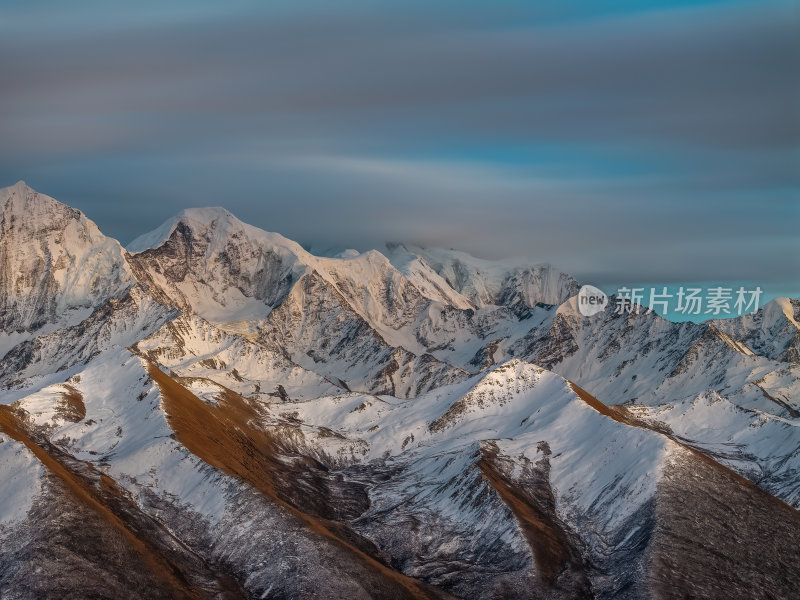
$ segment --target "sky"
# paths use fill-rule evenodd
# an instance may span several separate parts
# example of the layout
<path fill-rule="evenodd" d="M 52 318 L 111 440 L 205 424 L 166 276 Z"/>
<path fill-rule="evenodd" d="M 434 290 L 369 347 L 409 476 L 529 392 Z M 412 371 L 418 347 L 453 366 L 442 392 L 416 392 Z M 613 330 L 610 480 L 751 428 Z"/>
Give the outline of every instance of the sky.
<path fill-rule="evenodd" d="M 551 264 L 605 289 L 642 283 L 724 282 L 760 285 L 769 295 L 800 295 L 800 0 L 710 1 L 673 0 L 445 1 L 362 2 L 354 1 L 85 1 L 0 0 L 0 187 L 23 179 L 32 187 L 80 209 L 124 244 L 188 206 L 223 206 L 247 222 L 317 248 L 373 248 L 394 241 L 460 249 L 485 258 L 520 256 Z"/>

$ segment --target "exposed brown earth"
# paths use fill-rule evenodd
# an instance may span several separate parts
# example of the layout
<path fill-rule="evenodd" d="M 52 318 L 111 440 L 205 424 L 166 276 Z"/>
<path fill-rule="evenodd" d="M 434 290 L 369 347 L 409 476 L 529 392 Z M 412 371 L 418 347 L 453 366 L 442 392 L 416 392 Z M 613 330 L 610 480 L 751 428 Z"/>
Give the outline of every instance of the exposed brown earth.
<path fill-rule="evenodd" d="M 533 554 L 538 574 L 545 584 L 544 591 L 554 598 L 566 595 L 571 598 L 592 598 L 591 589 L 584 562 L 570 535 L 556 516 L 555 501 L 549 482 L 549 448 L 544 444 L 547 453 L 534 468 L 526 467 L 528 484 L 511 480 L 503 473 L 497 453 L 497 446 L 493 444 L 484 444 L 481 449 L 481 457 L 478 462 L 482 474 L 512 512 L 524 534 Z"/>
<path fill-rule="evenodd" d="M 121 535 L 125 545 L 135 552 L 161 592 L 167 597 L 196 600 L 215 597 L 229 599 L 248 597 L 237 583 L 224 574 L 214 572 L 172 538 L 165 528 L 140 511 L 113 479 L 94 470 L 93 466 L 73 459 L 45 440 L 41 439 L 27 425 L 23 411 L 12 405 L 2 405 L 0 409 L 0 429 L 14 440 L 24 444 L 75 500 L 99 517 L 100 527 L 109 527 Z M 176 545 L 181 551 L 175 552 Z M 122 568 L 132 568 L 132 564 Z"/>
<path fill-rule="evenodd" d="M 641 427 L 649 429 L 649 427 L 632 417 L 624 407 L 618 406 L 610 406 L 605 404 L 570 380 L 569 386 L 584 402 L 603 415 L 623 424 L 636 427 Z"/>
<path fill-rule="evenodd" d="M 69 421 L 74 422 L 79 422 L 86 418 L 86 409 L 82 395 L 75 387 L 68 384 L 63 385 L 64 390 L 61 395 L 61 402 L 56 406 L 60 416 Z"/>
<path fill-rule="evenodd" d="M 716 469 L 723 472 L 741 485 L 750 488 L 753 494 L 763 497 L 763 500 L 791 511 L 800 518 L 800 511 L 765 491 L 754 483 L 716 460 L 701 450 L 691 446 L 675 436 L 670 432 L 636 417 L 624 406 L 608 406 L 572 382 L 569 382 L 570 388 L 582 399 L 593 408 L 602 414 L 627 425 L 647 429 L 666 436 L 678 445 L 695 455 L 698 459 L 711 465 Z"/>
<path fill-rule="evenodd" d="M 796 567 L 800 559 L 800 513 L 753 484 L 698 452 L 683 450 L 669 463 L 658 489 L 656 511 L 657 523 L 650 554 L 649 577 L 653 596 L 664 599 L 695 598 L 714 599 L 794 599 L 800 597 L 800 573 Z"/>
<path fill-rule="evenodd" d="M 794 599 L 800 597 L 800 573 L 794 566 L 800 562 L 800 512 L 697 449 L 691 447 L 662 431 L 658 431 L 673 440 L 680 449 L 669 461 L 659 482 L 656 498 L 656 526 L 649 550 L 648 580 L 653 597 L 666 599 L 693 598 L 729 600 L 735 598 Z M 647 424 L 635 418 L 622 406 L 607 406 L 576 385 L 570 382 L 573 391 L 598 412 L 627 425 L 650 429 Z"/>
<path fill-rule="evenodd" d="M 478 463 L 482 473 L 491 486 L 495 489 L 517 519 L 533 552 L 539 574 L 549 583 L 554 584 L 558 574 L 565 568 L 568 556 L 567 542 L 563 532 L 525 497 L 520 490 L 511 485 L 493 464 L 491 459 L 484 455 Z"/>
<path fill-rule="evenodd" d="M 42 478 L 40 491 L 35 498 L 25 520 L 17 524 L 0 545 L 0 596 L 5 600 L 36 600 L 40 599 L 81 600 L 88 598 L 99 600 L 167 600 L 176 597 L 172 589 L 154 574 L 149 565 L 121 531 L 112 526 L 95 510 L 75 496 L 61 479 L 46 471 Z"/>
<path fill-rule="evenodd" d="M 152 364 L 148 363 L 148 373 L 160 388 L 167 420 L 182 444 L 191 452 L 208 464 L 251 485 L 271 501 L 286 509 L 287 513 L 301 522 L 309 531 L 326 539 L 339 548 L 347 558 L 346 566 L 350 576 L 357 579 L 373 598 L 409 598 L 420 599 L 449 597 L 442 592 L 393 570 L 366 552 L 365 544 L 353 539 L 359 536 L 343 525 L 305 512 L 283 497 L 275 480 L 292 469 L 291 463 L 281 460 L 279 446 L 269 433 L 255 425 L 259 417 L 259 409 L 242 397 L 230 391 L 223 394 L 215 406 L 210 406 Z"/>
<path fill-rule="evenodd" d="M 0 429 L 13 439 L 24 444 L 49 471 L 58 478 L 75 497 L 98 514 L 110 525 L 123 534 L 129 544 L 135 548 L 147 566 L 176 598 L 188 598 L 197 599 L 207 597 L 191 588 L 180 573 L 159 555 L 146 543 L 129 530 L 123 521 L 98 499 L 96 491 L 75 475 L 28 435 L 18 416 L 10 406 L 0 406 Z"/>

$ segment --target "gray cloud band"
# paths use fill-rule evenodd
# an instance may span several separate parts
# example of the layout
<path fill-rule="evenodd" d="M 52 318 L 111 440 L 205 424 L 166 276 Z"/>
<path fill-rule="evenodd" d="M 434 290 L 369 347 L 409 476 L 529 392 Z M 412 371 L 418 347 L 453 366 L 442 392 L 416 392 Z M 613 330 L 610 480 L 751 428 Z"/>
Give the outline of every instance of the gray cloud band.
<path fill-rule="evenodd" d="M 775 279 L 797 272 L 796 201 L 800 180 L 796 164 L 800 127 L 800 47 L 797 12 L 783 2 L 725 5 L 537 25 L 535 7 L 529 14 L 517 4 L 507 22 L 493 14 L 424 12 L 400 14 L 353 10 L 342 16 L 235 14 L 221 20 L 36 34 L 35 29 L 7 28 L 0 37 L 0 175 L 7 184 L 24 177 L 41 190 L 77 204 L 123 242 L 185 205 L 223 204 L 251 222 L 305 241 L 366 247 L 390 238 L 454 246 L 489 256 L 528 254 L 574 271 L 628 280 L 648 272 L 653 279 L 725 277 Z M 563 156 L 554 168 L 525 157 L 526 147 L 558 148 Z M 612 165 L 592 163 L 607 156 L 617 157 Z"/>

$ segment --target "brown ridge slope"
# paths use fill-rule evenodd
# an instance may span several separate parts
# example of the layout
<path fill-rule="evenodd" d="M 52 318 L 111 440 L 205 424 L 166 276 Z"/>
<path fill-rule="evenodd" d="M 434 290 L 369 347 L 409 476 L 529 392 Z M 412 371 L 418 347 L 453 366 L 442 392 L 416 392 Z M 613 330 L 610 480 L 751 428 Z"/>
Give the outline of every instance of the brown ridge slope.
<path fill-rule="evenodd" d="M 669 600 L 682 598 L 729 599 L 737 598 L 794 600 L 800 597 L 800 513 L 739 476 L 698 452 L 685 449 L 670 460 L 658 488 L 656 506 L 656 526 L 651 544 L 648 572 L 651 591 L 655 597 Z"/>
<path fill-rule="evenodd" d="M 364 588 L 371 597 L 391 599 L 420 599 L 448 597 L 445 593 L 393 570 L 366 552 L 358 541 L 353 540 L 350 531 L 338 523 L 309 514 L 285 499 L 279 492 L 275 479 L 288 469 L 280 460 L 278 446 L 267 432 L 254 426 L 253 422 L 258 419 L 258 411 L 242 397 L 230 391 L 226 392 L 215 406 L 207 404 L 154 365 L 148 361 L 146 370 L 160 388 L 166 416 L 179 441 L 191 452 L 208 464 L 251 485 L 271 501 L 285 509 L 303 524 L 307 530 L 326 539 L 340 550 L 347 559 L 343 565 L 346 572 Z"/>
<path fill-rule="evenodd" d="M 44 440 L 37 440 L 35 434 L 30 431 L 14 406 L 2 405 L 0 409 L 0 429 L 10 437 L 26 446 L 75 499 L 101 518 L 100 522 L 118 532 L 126 545 L 135 551 L 159 589 L 141 592 L 151 594 L 163 594 L 167 597 L 194 600 L 214 597 L 218 591 L 225 598 L 238 598 L 247 597 L 235 583 L 223 577 L 223 581 L 212 582 L 208 589 L 195 585 L 187 574 L 192 568 L 182 563 L 181 556 L 168 555 L 159 537 L 168 535 L 165 530 L 139 511 L 125 496 L 112 479 L 104 475 L 98 475 L 90 465 L 61 455 L 61 451 Z M 130 590 L 133 595 L 137 590 Z M 124 568 L 136 567 L 131 565 Z"/>
<path fill-rule="evenodd" d="M 670 457 L 657 487 L 655 529 L 650 543 L 647 579 L 653 597 L 667 599 L 694 598 L 729 600 L 734 598 L 795 600 L 800 597 L 800 572 L 795 566 L 800 563 L 800 512 L 699 450 L 691 447 L 633 417 L 623 406 L 607 406 L 576 385 L 569 383 L 577 395 L 600 413 L 627 425 L 648 429 L 669 437 L 680 449 Z"/>
<path fill-rule="evenodd" d="M 568 381 L 570 388 L 587 404 L 600 413 L 616 421 L 626 425 L 650 429 L 649 427 L 635 420 L 625 411 L 623 407 L 606 405 L 588 392 L 571 381 Z"/>
<path fill-rule="evenodd" d="M 517 488 L 508 482 L 490 461 L 483 456 L 478 463 L 482 473 L 510 509 L 522 527 L 525 536 L 532 549 L 538 570 L 542 577 L 550 583 L 554 583 L 557 576 L 565 566 L 568 558 L 568 548 L 563 536 L 563 532 L 541 514 Z"/>
<path fill-rule="evenodd" d="M 787 509 L 800 519 L 800 511 L 762 489 L 754 483 L 716 460 L 701 450 L 689 445 L 678 439 L 669 432 L 654 426 L 634 416 L 623 406 L 608 406 L 572 382 L 569 382 L 570 387 L 577 395 L 598 412 L 628 426 L 636 427 L 653 431 L 667 437 L 680 446 L 693 454 L 700 460 L 710 464 L 716 469 L 725 472 L 728 477 L 751 490 L 765 501 L 773 504 L 776 508 Z"/>
<path fill-rule="evenodd" d="M 545 455 L 535 465 L 525 464 L 521 478 L 513 480 L 504 473 L 503 458 L 499 457 L 497 445 L 493 443 L 483 444 L 478 465 L 484 477 L 508 507 L 516 519 L 531 549 L 541 583 L 541 593 L 550 598 L 566 598 L 575 599 L 592 597 L 591 587 L 587 573 L 587 567 L 575 543 L 574 537 L 557 517 L 555 499 L 549 480 L 549 446 L 543 442 L 539 444 Z"/>

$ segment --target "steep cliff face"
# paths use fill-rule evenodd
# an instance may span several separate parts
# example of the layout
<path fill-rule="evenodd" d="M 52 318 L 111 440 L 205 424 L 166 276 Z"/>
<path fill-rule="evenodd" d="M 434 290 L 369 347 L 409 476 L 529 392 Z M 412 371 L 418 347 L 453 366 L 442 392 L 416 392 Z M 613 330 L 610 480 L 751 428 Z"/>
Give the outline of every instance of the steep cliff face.
<path fill-rule="evenodd" d="M 78 211 L 34 191 L 22 181 L 13 186 L 0 190 L 0 320 L 0 329 L 6 336 L 39 330 L 47 325 L 76 323 L 109 298 L 121 296 L 136 282 L 123 257 L 123 251 L 118 242 L 101 234 L 95 224 Z"/>
<path fill-rule="evenodd" d="M 776 298 L 754 313 L 731 319 L 714 321 L 715 327 L 749 347 L 754 353 L 774 359 L 791 363 L 800 363 L 800 299 Z"/>
<path fill-rule="evenodd" d="M 135 350 L 150 361 L 168 368 L 177 375 L 186 378 L 203 378 L 215 382 L 249 398 L 256 398 L 265 402 L 309 400 L 342 391 L 341 383 L 332 381 L 313 371 L 304 369 L 287 357 L 286 353 L 272 349 L 238 335 L 229 333 L 195 315 L 187 314 L 168 322 L 157 331 L 135 344 Z"/>
<path fill-rule="evenodd" d="M 155 231 L 139 238 L 129 245 L 129 260 L 139 279 L 147 283 L 163 302 L 174 305 L 179 309 L 193 312 L 210 321 L 231 323 L 264 318 L 272 307 L 282 299 L 305 268 L 300 259 L 306 253 L 301 247 L 277 234 L 271 234 L 244 224 L 223 208 L 188 209 Z"/>
<path fill-rule="evenodd" d="M 350 389 L 407 396 L 462 378 L 466 373 L 429 355 L 413 334 L 416 321 L 433 304 L 440 305 L 449 299 L 441 290 L 417 283 L 393 267 L 380 253 L 371 252 L 344 259 L 317 258 L 281 236 L 246 225 L 222 209 L 187 210 L 155 232 L 136 241 L 130 246 L 136 252 L 128 257 L 135 272 L 157 298 L 185 312 L 195 313 L 229 332 L 248 334 L 253 341 L 290 357 L 292 361 Z"/>
<path fill-rule="evenodd" d="M 111 298 L 92 311 L 85 319 L 74 325 L 54 328 L 12 346 L 0 360 L 0 385 L 9 388 L 19 388 L 22 395 L 26 388 L 45 385 L 49 382 L 63 380 L 95 357 L 108 350 L 133 344 L 176 316 L 175 312 L 155 301 L 137 285 L 120 298 Z"/>

